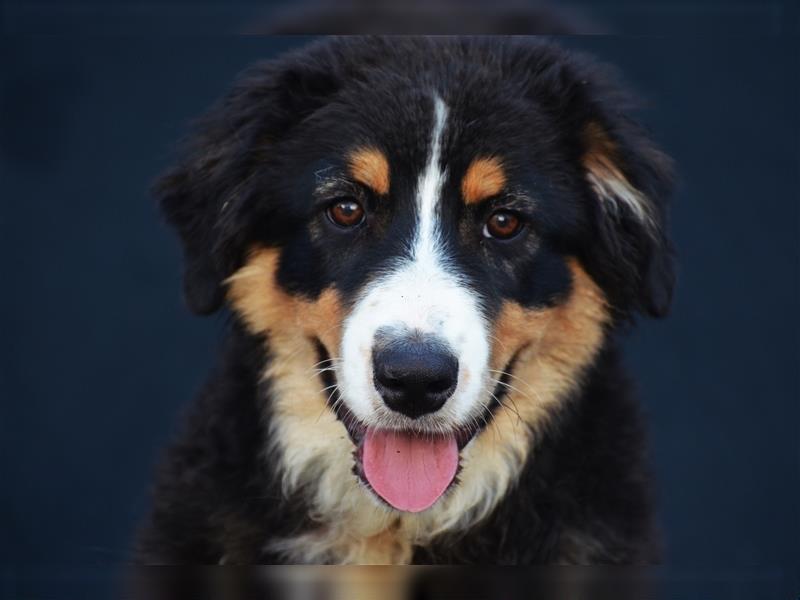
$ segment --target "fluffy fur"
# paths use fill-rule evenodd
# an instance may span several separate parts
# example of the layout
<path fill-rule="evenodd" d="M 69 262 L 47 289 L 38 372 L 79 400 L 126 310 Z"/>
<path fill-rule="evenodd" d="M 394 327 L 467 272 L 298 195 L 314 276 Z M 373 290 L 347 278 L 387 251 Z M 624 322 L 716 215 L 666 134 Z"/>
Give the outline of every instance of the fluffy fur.
<path fill-rule="evenodd" d="M 185 298 L 197 314 L 229 310 L 232 318 L 219 366 L 193 408 L 185 431 L 170 450 L 158 475 L 153 513 L 137 545 L 141 561 L 162 563 L 249 563 L 260 562 L 581 564 L 654 562 L 657 554 L 642 424 L 619 359 L 616 343 L 637 312 L 661 317 L 669 306 L 672 284 L 671 251 L 665 234 L 669 163 L 626 113 L 631 107 L 606 69 L 536 40 L 389 38 L 329 39 L 249 70 L 199 127 L 182 160 L 156 187 L 164 212 L 185 243 Z M 401 513 L 378 499 L 360 473 L 360 432 L 367 426 L 463 436 L 457 480 L 431 508 L 419 513 Z M 456 391 L 438 412 L 412 420 L 385 407 L 372 384 L 370 343 L 384 326 L 439 336 L 457 356 L 460 367 Z M 365 208 L 364 222 L 345 230 L 325 216 L 331 205 L 344 198 Z M 510 211 L 524 224 L 511 239 L 488 236 L 485 223 L 498 211 Z"/>

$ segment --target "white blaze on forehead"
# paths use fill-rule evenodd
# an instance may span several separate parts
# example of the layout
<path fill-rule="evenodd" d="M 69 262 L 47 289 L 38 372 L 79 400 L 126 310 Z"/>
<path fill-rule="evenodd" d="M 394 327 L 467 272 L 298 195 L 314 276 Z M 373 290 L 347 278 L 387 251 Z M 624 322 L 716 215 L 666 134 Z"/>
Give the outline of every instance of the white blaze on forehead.
<path fill-rule="evenodd" d="M 446 175 L 442 158 L 443 139 L 447 120 L 447 108 L 442 100 L 436 96 L 433 105 L 433 123 L 427 160 L 418 180 L 416 195 L 417 220 L 409 256 L 400 259 L 391 272 L 367 284 L 361 297 L 345 322 L 341 353 L 342 363 L 338 376 L 343 400 L 357 417 L 367 423 L 376 423 L 377 414 L 383 403 L 373 385 L 372 362 L 372 345 L 376 329 L 388 326 L 405 332 L 418 331 L 435 334 L 446 342 L 459 361 L 459 381 L 453 396 L 440 411 L 455 425 L 462 424 L 479 409 L 488 366 L 489 348 L 487 326 L 482 316 L 476 292 L 466 286 L 445 255 L 439 224 L 441 216 L 441 194 Z"/>
<path fill-rule="evenodd" d="M 427 261 L 436 260 L 439 233 L 436 219 L 439 206 L 442 186 L 446 173 L 441 170 L 441 156 L 442 140 L 447 113 L 447 109 L 440 97 L 434 97 L 434 125 L 431 140 L 431 146 L 426 167 L 420 177 L 417 191 L 418 223 L 413 253 L 413 261 Z"/>

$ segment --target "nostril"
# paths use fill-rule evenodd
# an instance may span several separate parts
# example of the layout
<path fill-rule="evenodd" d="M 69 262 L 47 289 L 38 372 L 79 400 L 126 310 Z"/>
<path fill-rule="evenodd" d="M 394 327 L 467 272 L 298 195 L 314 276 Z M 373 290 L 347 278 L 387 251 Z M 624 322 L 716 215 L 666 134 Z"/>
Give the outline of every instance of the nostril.
<path fill-rule="evenodd" d="M 454 387 L 454 383 L 453 379 L 449 377 L 442 377 L 434 380 L 429 383 L 427 387 L 428 391 L 434 393 L 442 393 L 447 391 Z"/>
<path fill-rule="evenodd" d="M 378 371 L 376 376 L 380 380 L 381 384 L 388 388 L 397 389 L 401 389 L 406 385 L 402 376 L 396 376 L 398 375 Z"/>

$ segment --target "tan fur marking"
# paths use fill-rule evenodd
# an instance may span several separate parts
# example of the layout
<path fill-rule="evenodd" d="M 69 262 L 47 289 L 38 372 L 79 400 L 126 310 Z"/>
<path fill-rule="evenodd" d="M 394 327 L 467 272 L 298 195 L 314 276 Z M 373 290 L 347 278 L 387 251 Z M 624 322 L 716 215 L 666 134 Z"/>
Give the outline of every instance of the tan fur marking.
<path fill-rule="evenodd" d="M 228 279 L 228 298 L 234 308 L 241 315 L 250 331 L 257 334 L 269 333 L 274 336 L 290 335 L 293 339 L 304 333 L 318 337 L 331 350 L 337 348 L 340 340 L 342 315 L 338 294 L 334 289 L 326 289 L 316 301 L 312 302 L 286 293 L 275 284 L 275 274 L 278 265 L 279 253 L 274 249 L 258 249 L 252 251 L 246 265 Z"/>
<path fill-rule="evenodd" d="M 351 176 L 357 181 L 370 188 L 379 195 L 385 195 L 389 193 L 390 177 L 389 163 L 385 155 L 378 149 L 369 147 L 356 150 L 349 155 L 348 164 Z"/>
<path fill-rule="evenodd" d="M 481 202 L 501 192 L 506 183 L 506 176 L 500 160 L 494 157 L 476 159 L 471 163 L 462 180 L 462 198 L 467 205 Z"/>
<path fill-rule="evenodd" d="M 649 227 L 655 227 L 655 222 L 651 213 L 652 209 L 648 200 L 641 192 L 632 185 L 618 165 L 619 159 L 616 145 L 598 123 L 592 122 L 587 125 L 584 136 L 587 149 L 583 157 L 583 164 L 586 171 L 586 177 L 592 188 L 601 200 L 612 204 L 621 203 L 627 206 L 642 223 Z"/>
<path fill-rule="evenodd" d="M 543 310 L 528 310 L 507 302 L 495 323 L 491 367 L 502 370 L 516 351 L 520 350 L 506 400 L 487 428 L 463 450 L 459 483 L 429 510 L 415 514 L 393 512 L 370 495 L 352 473 L 353 446 L 343 426 L 326 405 L 327 394 L 315 372 L 316 354 L 306 335 L 314 335 L 322 339 L 334 358 L 339 346 L 343 313 L 336 291 L 328 290 L 315 302 L 295 298 L 278 289 L 274 281 L 278 250 L 254 250 L 246 266 L 229 279 L 228 299 L 251 331 L 270 334 L 272 358 L 264 375 L 271 380 L 273 414 L 270 445 L 264 448 L 265 455 L 280 453 L 285 494 L 304 487 L 312 500 L 312 517 L 320 526 L 296 537 L 270 541 L 270 548 L 294 562 L 325 562 L 367 564 L 406 564 L 411 561 L 414 545 L 424 545 L 442 533 L 463 530 L 488 515 L 512 485 L 529 453 L 532 436 L 546 426 L 550 416 L 574 387 L 600 347 L 609 315 L 602 292 L 575 260 L 569 262 L 574 284 L 569 298 L 563 304 Z M 486 397 L 493 388 L 495 381 L 486 381 Z"/>

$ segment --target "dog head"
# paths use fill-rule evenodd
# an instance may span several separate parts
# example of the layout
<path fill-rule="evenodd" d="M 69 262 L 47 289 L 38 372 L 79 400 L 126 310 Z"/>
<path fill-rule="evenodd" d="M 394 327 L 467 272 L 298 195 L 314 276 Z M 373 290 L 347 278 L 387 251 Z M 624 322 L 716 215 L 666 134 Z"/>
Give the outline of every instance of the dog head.
<path fill-rule="evenodd" d="M 640 313 L 661 317 L 668 309 L 673 283 L 670 246 L 664 232 L 669 163 L 625 112 L 628 106 L 603 68 L 534 41 L 373 38 L 329 40 L 249 70 L 199 127 L 183 162 L 162 178 L 157 188 L 164 212 L 183 240 L 185 255 L 185 295 L 191 309 L 205 315 L 227 303 L 251 332 L 266 336 L 272 358 L 266 372 L 272 391 L 273 425 L 290 483 L 334 487 L 362 481 L 346 494 L 381 497 L 393 510 L 411 513 L 433 510 L 480 513 L 505 489 L 528 450 L 531 436 L 576 386 L 613 325 Z M 465 492 L 445 494 L 458 478 Z"/>

